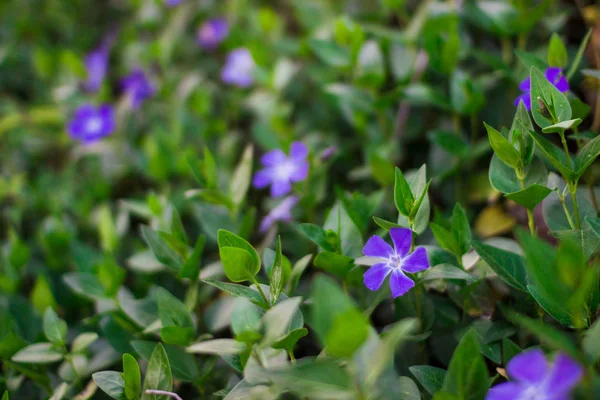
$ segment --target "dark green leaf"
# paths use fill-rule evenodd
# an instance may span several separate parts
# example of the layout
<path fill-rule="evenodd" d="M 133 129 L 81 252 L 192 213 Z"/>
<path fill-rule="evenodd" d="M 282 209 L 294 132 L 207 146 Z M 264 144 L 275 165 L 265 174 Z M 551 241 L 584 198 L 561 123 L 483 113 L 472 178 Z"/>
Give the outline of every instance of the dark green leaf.
<path fill-rule="evenodd" d="M 576 174 L 569 165 L 564 151 L 560 149 L 543 137 L 536 132 L 530 131 L 530 134 L 536 143 L 546 156 L 555 168 L 562 174 L 565 179 L 570 179 Z"/>
<path fill-rule="evenodd" d="M 522 190 L 521 186 L 514 169 L 501 162 L 495 154 L 491 160 L 489 172 L 489 180 L 492 187 L 497 190 L 503 193 L 513 193 Z M 525 168 L 525 174 L 524 183 L 526 187 L 536 184 L 546 186 L 548 179 L 548 173 L 543 163 L 538 157 L 534 157 L 530 163 Z"/>
<path fill-rule="evenodd" d="M 237 297 L 243 297 L 248 299 L 259 306 L 266 307 L 260 295 L 257 291 L 250 288 L 246 286 L 224 282 L 217 281 L 212 279 L 206 279 L 202 281 L 213 286 L 225 292 Z"/>
<path fill-rule="evenodd" d="M 579 152 L 577 156 L 574 161 L 575 165 L 575 174 L 574 179 L 578 179 L 584 174 L 587 169 L 594 161 L 600 154 L 600 136 L 598 136 L 588 142 Z"/>
<path fill-rule="evenodd" d="M 193 328 L 193 322 L 189 312 L 183 303 L 165 289 L 159 286 L 155 294 L 158 306 L 158 312 L 162 327 L 177 326 L 175 327 Z"/>
<path fill-rule="evenodd" d="M 542 129 L 559 122 L 570 120 L 572 117 L 572 111 L 568 100 L 565 95 L 558 90 L 553 84 L 549 82 L 541 71 L 535 67 L 531 68 L 531 102 L 532 106 L 531 110 L 533 117 L 536 122 Z M 542 100 L 548 109 L 546 113 L 542 111 L 538 102 L 538 97 Z"/>
<path fill-rule="evenodd" d="M 309 45 L 320 59 L 330 66 L 335 67 L 345 67 L 350 65 L 351 60 L 348 51 L 340 47 L 333 42 L 324 40 L 313 39 L 309 40 Z"/>
<path fill-rule="evenodd" d="M 399 212 L 403 215 L 407 216 L 411 214 L 412 206 L 415 199 L 410 187 L 406 179 L 399 168 L 396 167 L 395 172 L 394 197 L 394 201 Z"/>
<path fill-rule="evenodd" d="M 317 255 L 314 261 L 315 266 L 324 270 L 339 277 L 344 278 L 348 273 L 354 266 L 354 259 L 350 257 L 344 256 L 336 253 L 326 252 L 322 252 Z"/>
<path fill-rule="evenodd" d="M 452 228 L 455 238 L 460 250 L 460 255 L 464 255 L 468 251 L 470 247 L 471 233 L 469 222 L 462 207 L 457 203 L 453 209 L 452 218 Z"/>
<path fill-rule="evenodd" d="M 464 139 L 453 132 L 443 131 L 433 131 L 428 136 L 431 142 L 437 145 L 449 153 L 454 155 L 458 157 L 465 157 L 467 154 L 469 148 L 468 144 Z"/>
<path fill-rule="evenodd" d="M 102 285 L 96 276 L 89 273 L 74 272 L 63 275 L 63 279 L 68 286 L 76 293 L 84 297 L 94 300 L 106 299 L 105 291 Z"/>
<path fill-rule="evenodd" d="M 490 144 L 493 149 L 496 156 L 507 165 L 513 168 L 520 168 L 523 166 L 523 162 L 519 153 L 509 141 L 498 131 L 484 122 L 487 131 Z"/>
<path fill-rule="evenodd" d="M 316 225 L 307 223 L 303 223 L 299 225 L 299 227 L 302 233 L 303 233 L 312 241 L 324 250 L 331 252 L 336 252 L 336 248 L 328 241 L 326 231 L 320 227 Z"/>
<path fill-rule="evenodd" d="M 443 385 L 444 379 L 446 374 L 446 370 L 439 368 L 426 365 L 420 365 L 418 366 L 413 366 L 409 367 L 410 371 L 424 388 L 432 395 L 441 390 Z"/>
<path fill-rule="evenodd" d="M 551 189 L 545 186 L 534 184 L 520 191 L 512 193 L 506 194 L 505 193 L 505 197 L 531 210 L 532 210 L 544 199 L 551 193 Z"/>
<path fill-rule="evenodd" d="M 119 372 L 113 371 L 103 371 L 92 374 L 92 378 L 98 387 L 112 398 L 118 400 L 127 400 L 124 389 L 125 387 L 123 378 Z"/>
<path fill-rule="evenodd" d="M 291 331 L 285 336 L 272 344 L 272 347 L 276 349 L 284 349 L 292 353 L 296 344 L 300 339 L 308 334 L 308 330 L 305 328 L 299 328 Z"/>
<path fill-rule="evenodd" d="M 158 233 L 147 226 L 142 226 L 142 236 L 150 248 L 156 259 L 164 265 L 176 271 L 180 270 L 183 264 L 183 260 L 177 251 L 172 248 L 166 240 L 161 237 Z"/>
<path fill-rule="evenodd" d="M 526 273 L 524 260 L 522 256 L 502 249 L 490 246 L 478 241 L 472 240 L 471 244 L 480 257 L 509 285 L 521 291 L 527 292 L 526 281 Z"/>
<path fill-rule="evenodd" d="M 198 279 L 200 266 L 200 260 L 202 256 L 206 239 L 206 235 L 200 235 L 197 240 L 192 253 L 187 259 L 183 265 L 179 273 L 179 278 L 186 278 L 195 281 Z"/>

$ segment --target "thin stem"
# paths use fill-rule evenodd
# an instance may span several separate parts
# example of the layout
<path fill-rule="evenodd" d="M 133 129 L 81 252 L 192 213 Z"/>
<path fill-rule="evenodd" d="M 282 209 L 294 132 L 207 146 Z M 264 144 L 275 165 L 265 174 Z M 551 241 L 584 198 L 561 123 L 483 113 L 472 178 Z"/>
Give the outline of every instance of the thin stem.
<path fill-rule="evenodd" d="M 270 307 L 270 303 L 260 285 L 256 279 L 254 279 L 253 283 L 257 288 L 263 300 L 267 306 L 269 309 Z"/>
<path fill-rule="evenodd" d="M 175 393 L 161 390 L 157 390 L 147 389 L 149 390 L 145 390 L 145 394 L 150 394 L 167 396 L 177 400 L 183 400 L 180 396 Z"/>
<path fill-rule="evenodd" d="M 564 211 L 567 219 L 571 228 L 575 230 L 575 226 L 571 217 L 568 209 L 563 195 L 559 193 L 558 192 L 559 200 L 560 201 Z"/>
<path fill-rule="evenodd" d="M 296 363 L 296 359 L 293 353 L 293 351 L 289 350 L 288 349 L 288 354 L 293 365 L 294 364 Z"/>
<path fill-rule="evenodd" d="M 572 168 L 571 158 L 570 155 L 564 132 L 564 130 L 558 132 L 560 136 L 564 151 L 565 151 L 567 161 L 570 169 Z"/>
<path fill-rule="evenodd" d="M 535 228 L 533 215 L 532 211 L 528 208 L 526 208 L 527 215 L 528 219 L 528 224 L 531 235 L 535 235 Z M 516 171 L 516 174 L 520 182 L 521 188 L 521 189 L 525 189 L 524 171 L 521 169 Z"/>
<path fill-rule="evenodd" d="M 576 228 L 581 231 L 581 225 L 579 213 L 579 209 L 577 201 L 577 183 L 569 183 L 569 191 L 571 195 L 573 204 L 574 217 L 575 221 Z"/>

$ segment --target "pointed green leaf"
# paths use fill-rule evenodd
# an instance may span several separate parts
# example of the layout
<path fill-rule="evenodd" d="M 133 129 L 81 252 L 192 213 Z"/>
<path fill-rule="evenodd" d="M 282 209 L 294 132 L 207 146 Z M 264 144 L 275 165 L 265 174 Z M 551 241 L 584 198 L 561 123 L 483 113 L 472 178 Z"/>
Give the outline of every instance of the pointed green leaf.
<path fill-rule="evenodd" d="M 139 366 L 135 358 L 131 354 L 125 353 L 122 358 L 123 364 L 123 371 L 124 391 L 126 396 L 128 400 L 135 400 L 139 399 L 141 392 L 141 375 Z"/>
<path fill-rule="evenodd" d="M 498 158 L 506 164 L 514 168 L 521 168 L 523 163 L 519 153 L 509 141 L 498 131 L 484 122 L 485 127 L 488 133 L 490 144 Z"/>
<path fill-rule="evenodd" d="M 532 210 L 544 199 L 551 193 L 551 189 L 545 186 L 534 184 L 520 191 L 507 194 L 505 194 L 505 197 L 531 210 Z"/>
<path fill-rule="evenodd" d="M 572 111 L 568 100 L 565 95 L 558 90 L 553 84 L 548 81 L 543 73 L 535 67 L 531 68 L 531 102 L 532 106 L 531 111 L 534 119 L 538 125 L 543 129 L 556 123 L 566 121 L 572 119 Z M 542 100 L 548 108 L 547 112 L 543 112 L 538 101 L 538 97 Z"/>
<path fill-rule="evenodd" d="M 158 342 L 150 358 L 143 386 L 143 392 L 142 400 L 171 400 L 166 396 L 158 396 L 145 394 L 146 390 L 150 389 L 168 391 L 172 391 L 172 373 L 168 357 L 162 344 Z"/>
<path fill-rule="evenodd" d="M 51 308 L 47 308 L 44 314 L 43 323 L 43 327 L 44 333 L 46 337 L 50 342 L 58 344 L 64 344 L 67 332 L 67 326 L 66 322 L 59 318 L 55 311 Z"/>
<path fill-rule="evenodd" d="M 124 381 L 120 373 L 115 371 L 100 371 L 102 372 L 97 372 L 92 375 L 93 380 L 99 388 L 112 398 L 118 400 L 127 400 L 124 390 Z"/>
<path fill-rule="evenodd" d="M 410 371 L 424 388 L 432 395 L 441 390 L 442 388 L 446 373 L 446 370 L 439 368 L 431 366 L 426 365 L 410 366 L 409 369 Z"/>
<path fill-rule="evenodd" d="M 563 150 L 557 147 L 539 134 L 531 130 L 529 133 L 536 143 L 552 164 L 561 174 L 566 179 L 571 179 L 575 174 L 575 173 L 568 164 L 566 156 Z"/>
<path fill-rule="evenodd" d="M 549 66 L 554 67 L 565 68 L 568 62 L 568 57 L 566 48 L 563 42 L 557 34 L 553 32 L 550 42 L 548 50 L 548 62 Z"/>
<path fill-rule="evenodd" d="M 179 273 L 179 278 L 186 278 L 196 282 L 199 276 L 200 262 L 203 252 L 206 239 L 206 235 L 200 235 L 197 240 L 192 253 L 186 260 L 181 269 Z"/>
<path fill-rule="evenodd" d="M 524 258 L 517 254 L 498 248 L 488 245 L 478 241 L 472 240 L 471 244 L 479 256 L 509 285 L 524 292 L 528 292 L 526 285 L 526 274 Z"/>
<path fill-rule="evenodd" d="M 399 168 L 395 167 L 394 200 L 395 204 L 399 212 L 403 215 L 407 216 L 411 214 L 412 206 L 414 202 L 414 196 L 408 183 L 406 179 Z"/>
<path fill-rule="evenodd" d="M 575 164 L 575 174 L 574 179 L 579 179 L 585 172 L 589 166 L 593 163 L 600 153 L 600 136 L 598 136 L 588 142 L 579 152 L 574 162 Z"/>
<path fill-rule="evenodd" d="M 160 234 L 147 226 L 142 226 L 142 236 L 150 248 L 156 259 L 164 265 L 178 272 L 182 268 L 183 260 L 177 251 L 171 247 L 169 243 L 159 235 Z"/>
<path fill-rule="evenodd" d="M 283 288 L 284 281 L 283 278 L 283 258 L 281 246 L 281 241 L 280 237 L 278 237 L 274 262 L 271 269 L 270 280 L 270 299 L 272 304 L 276 303 Z"/>
<path fill-rule="evenodd" d="M 579 118 L 575 118 L 577 119 L 572 119 L 565 121 L 560 122 L 546 127 L 542 129 L 542 133 L 553 133 L 562 132 L 568 130 L 573 129 L 580 125 L 583 120 Z"/>
<path fill-rule="evenodd" d="M 231 200 L 235 206 L 239 206 L 246 197 L 247 192 L 250 185 L 252 175 L 252 171 L 253 149 L 252 145 L 248 145 L 245 149 L 241 159 L 233 174 L 230 184 L 229 192 Z"/>
<path fill-rule="evenodd" d="M 457 396 L 462 399 L 469 400 L 473 400 L 482 399 L 489 388 L 490 383 L 486 365 L 482 355 L 479 343 L 473 331 L 469 330 L 462 338 L 454 352 L 447 371 L 442 389 L 443 391 Z"/>

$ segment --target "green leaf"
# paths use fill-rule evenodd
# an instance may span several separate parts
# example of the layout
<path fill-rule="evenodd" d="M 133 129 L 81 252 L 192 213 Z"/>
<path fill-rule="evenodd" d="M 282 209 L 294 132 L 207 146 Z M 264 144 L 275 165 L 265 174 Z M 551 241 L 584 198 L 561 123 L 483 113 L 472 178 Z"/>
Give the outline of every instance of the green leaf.
<path fill-rule="evenodd" d="M 308 43 L 311 48 L 321 60 L 330 66 L 340 68 L 349 66 L 351 62 L 350 54 L 347 50 L 330 41 L 315 39 L 310 39 Z"/>
<path fill-rule="evenodd" d="M 534 127 L 530 118 L 529 113 L 522 102 L 519 102 L 511 127 L 509 135 L 509 141 L 514 144 L 515 135 L 518 130 L 523 142 L 521 143 L 517 140 L 520 155 L 525 165 L 528 165 L 532 160 L 534 152 L 534 142 L 528 134 L 528 132 L 533 131 Z"/>
<path fill-rule="evenodd" d="M 215 339 L 213 340 L 208 340 L 192 344 L 186 348 L 187 353 L 202 354 L 222 355 L 233 354 L 238 354 L 246 350 L 246 346 L 244 343 L 231 339 Z"/>
<path fill-rule="evenodd" d="M 589 166 L 593 163 L 600 153 L 600 136 L 598 136 L 588 142 L 579 152 L 577 156 L 574 161 L 575 167 L 575 174 L 574 179 L 577 180 L 583 175 Z"/>
<path fill-rule="evenodd" d="M 139 366 L 135 358 L 131 355 L 126 353 L 127 354 L 123 354 L 122 360 L 123 364 L 123 373 L 122 375 L 124 383 L 124 390 L 127 400 L 136 400 L 140 397 L 141 391 L 141 375 Z"/>
<path fill-rule="evenodd" d="M 532 210 L 553 191 L 545 186 L 534 184 L 520 191 L 512 193 L 506 194 L 505 193 L 505 197 L 531 210 Z"/>
<path fill-rule="evenodd" d="M 587 45 L 592 33 L 592 29 L 590 28 L 581 43 L 579 47 L 576 55 L 572 63 L 566 76 L 567 80 L 571 79 L 577 70 L 579 66 Z"/>
<path fill-rule="evenodd" d="M 430 207 L 429 198 L 426 194 L 426 191 L 429 186 L 426 176 L 427 174 L 427 168 L 425 163 L 417 170 L 413 170 L 405 174 L 411 193 L 419 197 L 417 201 L 413 203 L 413 231 L 418 235 L 423 233 L 427 227 L 430 217 Z M 401 214 L 398 217 L 398 224 L 404 227 L 409 227 L 410 225 L 407 217 Z M 417 203 L 420 204 L 417 212 L 414 210 Z"/>
<path fill-rule="evenodd" d="M 156 259 L 164 265 L 178 272 L 182 267 L 183 261 L 179 253 L 170 246 L 159 234 L 159 233 L 147 226 L 142 226 L 142 236 L 150 248 Z"/>
<path fill-rule="evenodd" d="M 385 78 L 385 63 L 382 51 L 376 40 L 368 40 L 363 45 L 358 54 L 356 69 L 357 80 L 362 83 L 369 86 L 376 87 L 380 86 L 383 82 Z"/>
<path fill-rule="evenodd" d="M 63 359 L 64 354 L 53 346 L 52 343 L 35 343 L 23 348 L 11 357 L 12 361 L 21 363 L 42 364 L 54 363 Z"/>
<path fill-rule="evenodd" d="M 162 327 L 174 326 L 187 328 L 189 327 L 193 328 L 193 321 L 189 312 L 183 303 L 165 289 L 159 286 L 156 291 L 155 296 L 157 301 L 159 317 L 160 318 Z"/>
<path fill-rule="evenodd" d="M 568 62 L 568 57 L 566 48 L 563 42 L 557 34 L 553 32 L 550 42 L 548 50 L 548 62 L 549 66 L 554 67 L 565 68 Z"/>
<path fill-rule="evenodd" d="M 247 192 L 250 185 L 252 174 L 253 148 L 252 145 L 248 145 L 245 149 L 241 159 L 232 176 L 229 189 L 230 197 L 231 200 L 235 206 L 239 206 L 246 197 Z"/>
<path fill-rule="evenodd" d="M 96 300 L 101 300 L 106 298 L 105 291 L 102 285 L 96 276 L 90 273 L 74 272 L 63 275 L 63 279 L 68 286 L 76 293 L 89 299 Z"/>
<path fill-rule="evenodd" d="M 363 236 L 360 230 L 351 217 L 346 208 L 341 200 L 338 200 L 328 214 L 324 225 L 324 229 L 334 231 L 339 239 L 341 248 L 341 253 L 346 256 L 354 258 L 358 257 L 362 254 L 363 242 Z"/>
<path fill-rule="evenodd" d="M 273 343 L 272 347 L 276 349 L 283 349 L 289 352 L 293 352 L 293 350 L 299 340 L 303 337 L 308 336 L 308 330 L 305 328 L 299 328 L 290 331 L 289 333 L 279 340 Z"/>
<path fill-rule="evenodd" d="M 588 330 L 584 332 L 582 343 L 582 347 L 585 354 L 587 360 L 590 365 L 592 365 L 596 363 L 600 357 L 600 319 L 597 319 Z"/>
<path fill-rule="evenodd" d="M 324 342 L 327 353 L 335 357 L 350 357 L 362 344 L 367 339 L 369 326 L 367 317 L 361 312 L 356 309 L 351 308 L 335 316 L 325 338 Z"/>
<path fill-rule="evenodd" d="M 283 276 L 283 258 L 281 246 L 281 240 L 278 236 L 276 247 L 276 254 L 270 276 L 270 299 L 272 304 L 276 303 L 283 288 L 284 283 Z"/>
<path fill-rule="evenodd" d="M 296 288 L 303 273 L 310 264 L 310 261 L 313 255 L 308 254 L 296 262 L 293 267 L 290 276 L 288 283 L 288 292 L 290 295 L 294 294 Z"/>
<path fill-rule="evenodd" d="M 519 153 L 508 140 L 498 131 L 484 122 L 487 131 L 490 144 L 498 158 L 507 165 L 513 168 L 520 168 L 523 166 L 523 162 Z"/>
<path fill-rule="evenodd" d="M 457 255 L 461 253 L 461 248 L 454 234 L 450 231 L 444 227 L 440 225 L 430 221 L 429 225 L 432 232 L 436 240 L 441 247 L 448 250 L 453 253 Z"/>
<path fill-rule="evenodd" d="M 51 308 L 47 308 L 44 314 L 43 323 L 43 327 L 44 333 L 47 339 L 51 342 L 58 345 L 64 344 L 67 332 L 67 325 L 65 321 L 59 318 L 55 311 Z"/>
<path fill-rule="evenodd" d="M 415 201 L 412 207 L 410 217 L 416 219 L 416 217 L 421 209 L 421 207 L 427 197 L 429 187 L 432 181 L 432 179 L 430 179 L 427 183 L 425 187 L 419 196 Z M 429 208 L 429 205 L 427 205 L 427 208 Z"/>
<path fill-rule="evenodd" d="M 524 258 L 519 255 L 502 249 L 487 245 L 478 241 L 472 240 L 471 244 L 477 253 L 496 273 L 500 277 L 509 285 L 524 292 L 528 292 L 526 284 L 526 274 Z"/>
<path fill-rule="evenodd" d="M 203 252 L 206 240 L 206 235 L 200 235 L 197 240 L 192 253 L 187 259 L 183 265 L 179 273 L 179 278 L 186 278 L 191 280 L 195 282 L 199 276 L 200 262 Z"/>
<path fill-rule="evenodd" d="M 532 319 L 516 313 L 509 313 L 509 317 L 513 320 L 525 330 L 528 331 L 538 337 L 541 342 L 552 349 L 561 350 L 573 357 L 577 359 L 579 358 L 579 353 L 576 347 L 568 335 L 553 328 L 549 325 L 543 322 Z"/>
<path fill-rule="evenodd" d="M 477 280 L 471 275 L 463 270 L 453 265 L 449 264 L 438 264 L 427 271 L 421 279 L 423 281 L 440 279 L 447 280 L 462 280 L 471 283 Z"/>
<path fill-rule="evenodd" d="M 124 390 L 124 382 L 123 378 L 119 372 L 113 371 L 100 371 L 102 372 L 97 372 L 92 375 L 94 381 L 99 388 L 112 398 L 118 400 L 127 400 Z"/>
<path fill-rule="evenodd" d="M 462 338 L 454 352 L 447 371 L 442 389 L 443 391 L 457 396 L 462 399 L 468 400 L 483 399 L 485 394 L 488 390 L 490 384 L 486 364 L 481 354 L 481 350 L 476 337 L 473 331 L 469 330 Z"/>
<path fill-rule="evenodd" d="M 565 179 L 571 179 L 575 173 L 568 164 L 566 156 L 563 150 L 560 149 L 539 134 L 533 131 L 528 132 L 534 140 L 538 146 L 557 170 L 561 173 Z"/>
<path fill-rule="evenodd" d="M 385 220 L 381 218 L 377 217 L 374 216 L 373 219 L 376 224 L 382 228 L 388 230 L 395 227 L 401 227 L 399 224 Z"/>
<path fill-rule="evenodd" d="M 457 255 L 462 255 L 466 253 L 470 249 L 471 232 L 469 222 L 462 207 L 457 203 L 453 209 L 452 218 L 452 228 L 455 238 L 461 252 Z"/>
<path fill-rule="evenodd" d="M 160 337 L 163 342 L 167 344 L 187 346 L 193 341 L 196 334 L 194 328 L 190 327 L 169 326 L 165 327 L 160 327 Z"/>
<path fill-rule="evenodd" d="M 286 299 L 282 296 L 281 301 L 267 311 L 262 318 L 262 322 L 264 327 L 264 335 L 261 346 L 269 346 L 276 341 L 280 340 L 284 336 L 288 334 L 290 330 L 301 328 L 304 323 L 304 319 L 299 307 L 303 298 L 297 297 Z"/>
<path fill-rule="evenodd" d="M 503 193 L 513 193 L 522 190 L 514 169 L 504 164 L 495 154 L 491 161 L 489 171 L 489 180 L 492 187 L 497 190 Z M 546 186 L 548 179 L 548 173 L 544 164 L 536 155 L 529 164 L 524 169 L 525 174 L 524 181 L 526 187 L 536 184 Z"/>
<path fill-rule="evenodd" d="M 245 298 L 249 300 L 255 304 L 262 307 L 266 307 L 262 298 L 258 292 L 246 286 L 224 282 L 217 281 L 212 279 L 206 279 L 202 281 L 236 297 L 241 297 Z"/>
<path fill-rule="evenodd" d="M 303 223 L 299 225 L 299 227 L 301 232 L 305 235 L 313 242 L 326 251 L 332 252 L 336 252 L 335 246 L 328 240 L 327 236 L 327 232 L 322 228 L 316 225 L 308 223 Z"/>
<path fill-rule="evenodd" d="M 409 216 L 411 214 L 412 206 L 414 202 L 414 196 L 408 183 L 400 169 L 396 167 L 395 170 L 394 197 L 394 201 L 397 208 L 400 213 L 405 216 Z"/>
<path fill-rule="evenodd" d="M 171 234 L 176 238 L 183 243 L 187 244 L 188 242 L 187 235 L 186 235 L 180 215 L 175 207 L 172 207 L 171 216 Z"/>
<path fill-rule="evenodd" d="M 166 396 L 146 395 L 145 391 L 149 389 L 171 391 L 172 389 L 172 373 L 168 357 L 162 344 L 158 343 L 155 348 L 149 361 L 143 386 L 143 393 L 142 400 L 171 400 Z"/>
<path fill-rule="evenodd" d="M 5 390 L 5 391 L 3 395 L 1 400 L 9 400 L 9 394 L 8 390 Z"/>
<path fill-rule="evenodd" d="M 256 264 L 254 259 L 248 251 L 234 247 L 220 247 L 219 251 L 221 259 L 227 278 L 233 282 L 254 281 L 256 274 L 260 268 L 260 264 L 256 269 Z"/>
<path fill-rule="evenodd" d="M 198 377 L 199 373 L 196 360 L 191 354 L 186 353 L 183 347 L 173 345 L 165 344 L 164 347 L 167 355 L 174 379 L 182 380 L 188 382 L 194 382 Z M 133 340 L 131 345 L 140 356 L 146 361 L 150 360 L 157 343 L 150 341 Z"/>
<path fill-rule="evenodd" d="M 346 256 L 335 253 L 329 252 L 322 252 L 317 255 L 314 261 L 315 266 L 324 270 L 341 278 L 345 278 L 349 272 L 354 266 L 354 259 Z"/>
<path fill-rule="evenodd" d="M 553 84 L 549 82 L 541 71 L 535 67 L 531 68 L 531 102 L 532 106 L 531 111 L 534 119 L 540 128 L 545 128 L 559 122 L 570 120 L 572 117 L 572 111 L 568 100 L 565 95 L 558 90 Z M 548 108 L 547 113 L 542 112 L 538 99 L 539 97 Z"/>
<path fill-rule="evenodd" d="M 576 118 L 577 119 L 572 119 L 560 122 L 546 127 L 542 129 L 542 133 L 557 133 L 576 128 L 578 126 L 582 123 L 582 119 Z"/>
<path fill-rule="evenodd" d="M 435 367 L 426 365 L 410 366 L 409 369 L 412 374 L 413 374 L 418 381 L 425 389 L 429 393 L 433 395 L 441 390 L 443 386 L 444 379 L 447 371 L 440 368 Z"/>
<path fill-rule="evenodd" d="M 98 338 L 98 334 L 94 332 L 85 332 L 78 335 L 74 340 L 71 347 L 71 352 L 75 353 L 84 351 L 91 343 L 95 342 Z"/>
<path fill-rule="evenodd" d="M 443 131 L 432 131 L 428 136 L 430 141 L 443 149 L 449 153 L 456 156 L 460 158 L 467 156 L 469 145 L 464 139 L 453 132 Z"/>

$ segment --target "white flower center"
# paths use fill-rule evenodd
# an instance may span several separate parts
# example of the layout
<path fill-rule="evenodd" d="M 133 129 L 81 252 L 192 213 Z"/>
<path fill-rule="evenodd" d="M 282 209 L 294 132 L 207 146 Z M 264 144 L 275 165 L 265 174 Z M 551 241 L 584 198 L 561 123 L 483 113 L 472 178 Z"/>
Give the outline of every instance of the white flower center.
<path fill-rule="evenodd" d="M 390 256 L 388 260 L 388 265 L 392 268 L 397 269 L 402 267 L 403 258 L 399 255 L 395 253 L 393 254 L 395 255 Z"/>
<path fill-rule="evenodd" d="M 286 160 L 286 161 L 282 163 L 275 167 L 275 176 L 277 180 L 284 181 L 290 180 L 291 175 L 292 176 L 296 169 L 296 165 L 290 160 Z"/>
<path fill-rule="evenodd" d="M 519 398 L 518 400 L 546 400 L 547 396 L 546 395 L 539 387 L 535 386 L 529 386 L 522 394 Z"/>
<path fill-rule="evenodd" d="M 99 117 L 93 117 L 87 120 L 85 127 L 88 134 L 97 134 L 101 130 L 103 126 L 103 122 L 101 118 Z"/>

